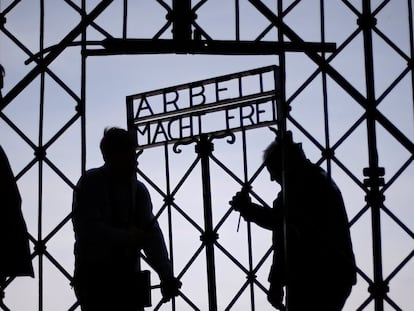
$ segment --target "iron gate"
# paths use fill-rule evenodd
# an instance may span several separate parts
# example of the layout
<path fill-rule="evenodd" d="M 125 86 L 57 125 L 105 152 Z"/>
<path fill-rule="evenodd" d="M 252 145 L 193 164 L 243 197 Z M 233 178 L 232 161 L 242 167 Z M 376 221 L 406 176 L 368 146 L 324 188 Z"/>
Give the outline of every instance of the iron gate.
<path fill-rule="evenodd" d="M 262 172 L 263 166 L 259 161 L 253 169 L 249 165 L 247 149 L 251 148 L 257 152 L 260 160 L 260 151 L 247 141 L 258 140 L 257 130 L 266 127 L 279 125 L 280 109 L 277 104 L 280 99 L 279 71 L 277 67 L 271 66 L 194 82 L 129 96 L 127 97 L 128 129 L 137 140 L 139 158 L 138 173 L 152 188 L 156 196 L 163 200 L 157 206 L 157 217 L 167 214 L 167 223 L 172 259 L 178 269 L 177 274 L 180 279 L 186 278 L 188 273 L 190 285 L 184 284 L 180 297 L 183 301 L 175 308 L 183 310 L 183 302 L 194 310 L 207 310 L 255 309 L 256 292 L 260 291 L 263 297 L 266 292 L 266 279 L 258 279 L 257 274 L 271 254 L 271 243 L 268 239 L 264 254 L 259 251 L 254 259 L 253 236 L 250 224 L 247 229 L 247 238 L 240 234 L 241 239 L 247 239 L 248 243 L 238 242 L 233 252 L 218 239 L 227 235 L 229 230 L 235 232 L 235 223 L 231 221 L 232 210 L 228 203 L 231 199 L 231 188 L 234 193 L 240 188 L 250 188 L 252 192 L 261 203 L 265 202 L 256 192 L 255 181 Z M 180 252 L 184 246 L 179 238 L 172 244 L 178 222 L 176 218 L 181 218 L 199 234 L 199 241 L 192 241 L 193 251 L 189 259 L 182 256 Z M 240 285 L 234 285 L 235 275 L 216 276 L 223 262 L 216 259 L 215 252 L 220 252 L 246 280 Z M 239 162 L 238 169 L 232 168 L 217 156 L 220 152 L 215 145 L 216 140 L 226 140 L 227 145 L 235 145 L 237 135 L 243 148 L 226 148 L 233 162 Z M 207 288 L 204 292 L 190 292 L 190 294 L 205 297 L 206 303 L 195 302 L 194 298 L 187 294 L 193 283 Z M 205 252 L 205 269 L 192 273 L 188 272 Z M 215 182 L 225 187 L 227 195 L 217 200 Z M 234 252 L 238 248 L 247 250 L 248 262 L 243 262 Z M 147 149 L 156 147 L 147 165 L 140 160 L 145 157 Z M 162 164 L 151 161 L 154 153 L 161 153 Z M 153 169 L 165 171 L 163 179 L 159 174 L 151 177 Z M 215 164 L 221 173 L 214 174 L 210 167 Z M 192 195 L 184 190 L 189 182 L 191 185 Z M 176 161 L 171 160 L 171 153 L 179 154 Z M 190 158 L 188 165 L 181 163 L 182 158 Z M 206 284 L 200 284 L 197 279 L 206 277 Z M 223 173 L 228 179 L 228 183 L 222 185 Z M 239 298 L 247 293 L 250 298 L 245 301 Z M 193 175 L 201 175 L 199 180 L 189 179 Z M 231 284 L 231 288 L 221 288 L 224 283 Z M 251 129 L 253 136 L 247 139 L 247 132 Z M 202 214 L 198 220 L 193 215 L 198 213 Z M 177 180 L 176 169 L 182 174 Z M 198 194 L 200 201 L 192 201 Z M 181 197 L 181 203 L 177 202 L 176 197 Z M 221 300 L 217 298 L 218 293 L 222 294 Z M 160 301 L 155 310 L 161 306 Z M 183 147 L 189 145 L 195 148 Z"/>
<path fill-rule="evenodd" d="M 414 238 L 412 217 L 413 143 L 413 106 L 414 72 L 413 5 L 412 0 L 265 1 L 257 0 L 150 1 L 140 8 L 141 1 L 56 1 L 0 0 L 1 62 L 7 72 L 1 107 L 1 142 L 11 161 L 23 198 L 23 211 L 28 223 L 36 276 L 34 280 L 8 279 L 2 287 L 6 294 L 3 308 L 22 309 L 27 300 L 39 310 L 73 309 L 77 307 L 70 285 L 72 266 L 70 214 L 71 193 L 76 180 L 87 165 L 87 125 L 98 121 L 86 112 L 97 105 L 86 100 L 95 83 L 88 80 L 87 70 L 98 56 L 157 54 L 216 54 L 237 57 L 244 55 L 277 55 L 269 65 L 278 64 L 285 89 L 281 89 L 281 102 L 292 108 L 287 117 L 287 127 L 293 131 L 297 141 L 302 141 L 309 157 L 325 167 L 339 184 L 346 200 L 359 269 L 359 279 L 346 310 L 408 310 L 414 304 L 409 290 L 413 280 L 413 242 Z M 247 298 L 255 297 L 254 306 L 258 309 L 265 281 L 266 258 L 260 270 L 247 257 L 243 267 L 232 264 L 244 279 L 237 288 L 259 288 Z M 165 204 L 180 178 L 171 184 L 165 176 L 158 176 L 165 185 L 151 185 L 156 206 L 177 214 L 179 197 Z M 239 143 L 242 156 L 248 158 L 248 169 L 242 166 L 235 170 L 243 173 L 232 180 L 247 180 L 255 174 L 242 175 L 246 172 L 259 168 L 261 145 L 255 150 L 243 146 L 244 137 L 241 131 L 232 149 Z M 215 139 L 213 152 L 207 157 L 213 169 L 227 173 L 225 168 L 236 164 L 231 160 L 220 166 L 228 154 L 219 155 L 227 144 L 226 139 Z M 197 240 L 205 229 L 183 213 L 183 226 L 189 223 Z M 208 302 L 188 292 L 185 306 L 205 306 Z M 139 159 L 144 170 L 146 157 L 152 155 L 166 166 L 169 162 L 147 149 Z M 264 182 L 257 189 L 267 189 L 262 195 L 267 203 L 272 200 L 274 191 Z M 227 211 L 226 199 L 241 186 L 237 182 L 233 189 L 226 188 L 221 206 Z M 184 177 L 187 170 L 201 164 L 197 154 L 192 153 L 194 157 L 181 173 Z M 183 264 L 175 267 L 185 278 L 188 270 L 200 263 L 196 259 L 191 267 Z M 232 297 L 245 297 L 242 291 L 224 299 L 223 307 L 232 306 Z M 233 235 L 231 230 L 216 240 L 216 248 Z M 257 135 L 268 143 L 274 135 L 267 130 Z M 231 241 L 215 255 L 219 256 L 236 243 Z M 216 28 L 218 15 L 224 16 L 221 27 Z M 165 152 L 163 156 L 176 159 L 174 152 Z M 263 246 L 259 243 L 252 246 L 252 254 Z M 61 66 L 70 62 L 70 70 L 63 72 Z M 229 213 L 223 224 L 228 223 L 233 216 Z M 247 271 L 256 271 L 259 275 L 255 278 Z M 60 193 L 59 198 L 51 197 L 50 193 Z M 267 249 L 261 249 L 259 257 L 267 253 Z M 265 177 L 259 172 L 256 182 Z M 142 176 L 151 175 L 146 171 L 142 171 Z M 28 295 L 21 299 L 22 290 Z"/>

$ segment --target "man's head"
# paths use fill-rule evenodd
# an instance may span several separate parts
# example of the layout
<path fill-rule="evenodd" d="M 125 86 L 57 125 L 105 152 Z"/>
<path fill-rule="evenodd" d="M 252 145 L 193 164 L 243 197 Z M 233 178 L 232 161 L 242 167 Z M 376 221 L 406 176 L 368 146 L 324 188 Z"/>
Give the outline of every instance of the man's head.
<path fill-rule="evenodd" d="M 263 156 L 263 160 L 269 172 L 272 181 L 277 181 L 275 182 L 281 183 L 282 179 L 282 173 L 283 169 L 282 156 L 283 150 L 286 158 L 284 162 L 285 168 L 288 168 L 291 173 L 295 172 L 301 169 L 302 165 L 306 162 L 306 157 L 303 151 L 302 147 L 300 143 L 294 143 L 290 132 L 288 132 L 285 139 L 284 143 L 278 138 L 269 145 L 265 150 Z M 282 148 L 283 145 L 284 151 Z"/>
<path fill-rule="evenodd" d="M 129 177 L 133 176 L 136 167 L 136 163 L 135 142 L 126 130 L 120 128 L 113 127 L 105 129 L 103 137 L 100 143 L 100 148 L 106 165 L 114 175 L 121 177 Z"/>

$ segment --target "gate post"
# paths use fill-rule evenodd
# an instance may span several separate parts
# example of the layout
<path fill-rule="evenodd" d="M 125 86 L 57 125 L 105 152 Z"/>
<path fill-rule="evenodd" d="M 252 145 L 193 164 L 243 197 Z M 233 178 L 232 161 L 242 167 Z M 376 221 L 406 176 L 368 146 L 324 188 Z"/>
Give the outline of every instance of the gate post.
<path fill-rule="evenodd" d="M 387 282 L 383 276 L 382 246 L 381 225 L 381 211 L 385 198 L 380 189 L 384 186 L 384 177 L 385 172 L 384 168 L 379 166 L 379 160 L 377 146 L 376 113 L 377 102 L 375 92 L 375 81 L 373 39 L 372 35 L 376 22 L 375 15 L 372 10 L 371 5 L 371 0 L 363 0 L 362 5 L 363 13 L 357 21 L 362 30 L 364 43 L 365 65 L 366 97 L 366 112 L 368 155 L 369 166 L 362 171 L 365 177 L 364 184 L 367 188 L 366 201 L 370 207 L 371 211 L 372 240 L 373 260 L 373 283 L 369 285 L 368 289 L 374 301 L 374 307 L 375 311 L 384 311 L 384 300 L 389 290 Z"/>
<path fill-rule="evenodd" d="M 202 178 L 203 198 L 204 220 L 204 224 L 205 226 L 203 235 L 200 238 L 205 245 L 206 251 L 207 270 L 208 292 L 209 311 L 217 311 L 216 279 L 215 274 L 215 267 L 214 244 L 218 238 L 218 234 L 213 229 L 211 194 L 210 173 L 209 157 L 214 149 L 213 143 L 209 140 L 207 135 L 203 134 L 200 138 L 195 147 L 195 151 L 199 156 L 201 160 Z"/>

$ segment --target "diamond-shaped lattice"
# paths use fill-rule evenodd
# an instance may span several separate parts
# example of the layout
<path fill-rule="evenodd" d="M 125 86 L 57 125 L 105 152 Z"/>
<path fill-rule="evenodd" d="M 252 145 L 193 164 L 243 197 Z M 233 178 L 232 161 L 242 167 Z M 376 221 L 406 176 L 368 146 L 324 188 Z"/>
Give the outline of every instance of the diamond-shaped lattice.
<path fill-rule="evenodd" d="M 414 303 L 410 290 L 414 275 L 412 186 L 413 182 L 414 130 L 413 93 L 413 1 L 360 0 L 308 1 L 244 0 L 226 1 L 212 0 L 188 1 L 191 8 L 188 43 L 173 41 L 179 34 L 173 32 L 174 23 L 184 20 L 174 10 L 175 0 L 129 1 L 60 1 L 0 0 L 0 61 L 5 70 L 0 117 L 0 143 L 8 156 L 22 196 L 22 209 L 30 236 L 35 278 L 8 279 L 1 289 L 6 293 L 1 305 L 4 310 L 79 310 L 71 287 L 73 235 L 69 218 L 72 188 L 84 169 L 103 164 L 99 152 L 99 140 L 105 126 L 117 125 L 125 128 L 125 95 L 199 79 L 270 65 L 286 65 L 286 100 L 291 108 L 287 125 L 310 159 L 329 170 L 344 194 L 360 275 L 344 310 L 410 310 Z M 265 293 L 271 256 L 268 252 L 271 242 L 270 233 L 242 221 L 237 233 L 238 216 L 229 210 L 228 202 L 244 181 L 250 181 L 258 202 L 270 205 L 280 188 L 270 183 L 265 169 L 259 173 L 262 151 L 275 136 L 265 128 L 245 132 L 246 142 L 239 132 L 233 145 L 222 139 L 214 141 L 215 149 L 209 160 L 212 186 L 213 228 L 219 233 L 215 248 L 218 310 L 270 310 Z M 201 165 L 192 145 L 181 146 L 182 153 L 173 153 L 172 147 L 148 149 L 140 157 L 140 178 L 149 188 L 167 243 L 171 242 L 175 273 L 180 275 L 183 282 L 182 295 L 173 303 L 161 305 L 159 289 L 153 289 L 153 310 L 208 310 L 206 250 L 201 239 L 204 229 Z M 277 51 L 261 50 L 261 43 L 277 42 L 281 37 L 286 43 L 321 42 L 336 43 L 336 51 L 323 52 L 303 46 L 278 58 Z M 194 46 L 200 51 L 222 41 L 227 45 L 214 51 L 217 55 L 192 56 Z M 113 38 L 152 40 L 140 45 L 105 45 Z M 389 284 L 389 293 L 371 295 L 368 290 L 371 282 L 381 286 L 383 280 Z M 385 176 L 363 176 L 363 168 L 375 168 L 385 167 Z M 380 177 L 386 181 L 371 188 L 364 184 L 364 179 Z M 242 51 L 226 50 L 241 42 L 247 43 L 248 48 Z M 378 190 L 385 201 L 370 200 L 369 193 Z M 372 251 L 373 242 L 381 242 L 382 253 Z M 249 271 L 257 275 L 252 284 L 246 278 Z M 374 270 L 382 272 L 383 276 L 374 277 Z M 160 281 L 153 275 L 153 285 Z"/>

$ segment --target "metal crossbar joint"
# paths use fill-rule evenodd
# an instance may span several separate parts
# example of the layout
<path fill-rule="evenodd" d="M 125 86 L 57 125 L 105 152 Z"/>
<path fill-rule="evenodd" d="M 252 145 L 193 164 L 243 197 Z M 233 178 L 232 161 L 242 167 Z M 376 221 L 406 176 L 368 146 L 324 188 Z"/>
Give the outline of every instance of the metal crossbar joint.
<path fill-rule="evenodd" d="M 365 197 L 365 201 L 371 205 L 372 206 L 382 206 L 385 200 L 385 196 L 381 193 L 376 191 L 374 192 L 369 192 Z"/>
<path fill-rule="evenodd" d="M 335 155 L 335 153 L 334 149 L 330 148 L 327 148 L 322 151 L 322 156 L 326 159 L 333 159 Z"/>
<path fill-rule="evenodd" d="M 6 24 L 7 20 L 4 14 L 1 14 L 0 17 L 0 28 L 4 28 L 5 24 Z"/>
<path fill-rule="evenodd" d="M 43 146 L 38 146 L 35 150 L 34 154 L 37 160 L 44 160 L 46 157 L 46 148 Z"/>
<path fill-rule="evenodd" d="M 247 279 L 249 283 L 253 283 L 256 280 L 257 276 L 254 272 L 253 274 L 253 271 L 251 271 L 247 274 L 246 279 Z"/>
<path fill-rule="evenodd" d="M 414 58 L 411 58 L 413 59 L 409 59 L 407 62 L 407 65 L 410 70 L 414 70 Z"/>
<path fill-rule="evenodd" d="M 201 156 L 199 157 L 207 156 L 211 155 L 211 154 L 214 150 L 214 144 L 210 141 L 208 139 L 207 135 L 201 135 L 200 139 L 196 145 L 195 148 L 195 152 Z"/>
<path fill-rule="evenodd" d="M 82 115 L 84 113 L 84 109 L 83 105 L 79 104 L 78 103 L 75 107 L 75 111 L 79 114 Z"/>
<path fill-rule="evenodd" d="M 194 22 L 197 18 L 198 17 L 196 13 L 192 11 L 191 11 L 187 14 L 188 13 L 184 14 L 182 12 L 178 12 L 173 11 L 169 12 L 168 12 L 165 17 L 167 21 L 172 22 L 174 22 L 183 18 L 185 18 L 190 21 L 190 24 Z"/>
<path fill-rule="evenodd" d="M 371 29 L 375 27 L 377 23 L 377 19 L 371 14 L 363 14 L 359 17 L 361 18 L 358 18 L 357 23 L 362 29 L 367 29 L 365 28 Z"/>
<path fill-rule="evenodd" d="M 363 171 L 363 175 L 369 178 L 364 179 L 364 185 L 372 188 L 377 186 L 380 187 L 384 186 L 385 182 L 383 176 L 385 175 L 385 171 L 384 167 L 380 167 L 376 168 L 364 168 Z"/>
<path fill-rule="evenodd" d="M 44 240 L 40 240 L 35 243 L 34 248 L 35 253 L 42 254 L 44 254 L 45 253 L 47 248 L 46 244 Z"/>
<path fill-rule="evenodd" d="M 219 236 L 217 232 L 211 231 L 213 232 L 205 232 L 200 236 L 200 240 L 205 244 L 213 244 L 218 240 Z"/>
<path fill-rule="evenodd" d="M 386 297 L 386 295 L 389 291 L 389 287 L 387 282 L 383 281 L 382 282 L 376 283 L 372 283 L 368 288 L 369 293 L 374 297 L 378 297 L 382 298 Z"/>
<path fill-rule="evenodd" d="M 174 200 L 174 196 L 172 195 L 167 195 L 164 197 L 164 201 L 168 206 L 169 204 L 169 206 L 173 204 Z"/>

